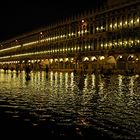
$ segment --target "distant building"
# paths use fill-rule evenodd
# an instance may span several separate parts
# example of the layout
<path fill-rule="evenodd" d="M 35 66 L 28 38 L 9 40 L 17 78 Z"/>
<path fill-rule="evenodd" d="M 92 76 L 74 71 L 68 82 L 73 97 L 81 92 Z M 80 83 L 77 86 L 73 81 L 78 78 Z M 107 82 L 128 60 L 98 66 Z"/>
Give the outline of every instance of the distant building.
<path fill-rule="evenodd" d="M 128 70 L 126 71 L 132 70 L 136 72 L 140 73 L 140 0 L 106 0 L 101 6 L 89 11 L 85 11 L 84 13 L 77 14 L 71 18 L 67 18 L 65 21 L 61 21 L 55 24 L 29 33 L 24 35 L 19 36 L 10 40 L 5 41 L 1 43 L 0 50 L 0 66 L 1 68 L 8 64 L 10 66 L 12 65 L 16 67 L 17 64 L 21 66 L 24 70 L 26 63 L 29 63 L 32 69 L 36 70 L 41 69 L 45 69 L 45 66 L 48 65 L 49 69 L 56 70 L 72 70 L 76 69 L 79 70 L 84 69 L 84 70 L 92 72 L 100 70 Z"/>

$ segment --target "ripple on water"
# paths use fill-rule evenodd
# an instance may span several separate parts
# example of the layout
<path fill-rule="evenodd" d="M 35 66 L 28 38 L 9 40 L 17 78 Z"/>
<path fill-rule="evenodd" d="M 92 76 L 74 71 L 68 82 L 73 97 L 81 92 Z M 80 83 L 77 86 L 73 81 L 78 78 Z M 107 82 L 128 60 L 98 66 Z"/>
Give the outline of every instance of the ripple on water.
<path fill-rule="evenodd" d="M 31 72 L 31 80 L 25 82 L 25 73 L 23 72 L 16 77 L 15 72 L 11 77 L 11 73 L 6 74 L 2 73 L 0 75 L 0 79 L 2 79 L 0 82 L 0 107 L 1 111 L 0 113 L 1 127 L 8 126 L 15 128 L 35 128 L 44 129 L 48 130 L 48 134 L 52 135 L 63 136 L 79 136 L 84 138 L 91 137 L 95 136 L 97 138 L 101 137 L 106 138 L 111 138 L 118 139 L 116 138 L 127 139 L 140 139 L 140 98 L 139 94 L 140 88 L 140 84 L 139 75 L 129 76 L 118 75 L 104 76 L 91 74 L 81 78 L 79 74 L 76 78 L 73 73 L 59 72 L 49 72 L 47 80 L 45 76 L 45 72 Z"/>

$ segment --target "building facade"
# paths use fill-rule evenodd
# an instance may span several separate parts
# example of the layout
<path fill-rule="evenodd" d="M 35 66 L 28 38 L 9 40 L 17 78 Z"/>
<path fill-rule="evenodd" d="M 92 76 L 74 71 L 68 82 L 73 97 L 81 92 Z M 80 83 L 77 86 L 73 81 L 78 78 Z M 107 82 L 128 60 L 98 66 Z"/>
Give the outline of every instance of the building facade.
<path fill-rule="evenodd" d="M 26 64 L 29 64 L 33 71 L 34 70 L 45 69 L 46 64 L 51 70 L 66 70 L 68 71 L 76 69 L 78 71 L 82 70 L 91 72 L 100 71 L 112 70 L 113 71 L 133 71 L 140 74 L 140 1 L 136 0 L 132 1 L 128 0 L 117 1 L 117 3 L 111 1 L 113 0 L 108 0 L 106 4 L 102 8 L 96 9 L 91 10 L 74 16 L 58 23 L 17 37 L 6 41 L 2 42 L 0 48 L 0 68 L 11 68 L 16 69 L 17 67 L 22 70 L 24 69 Z"/>

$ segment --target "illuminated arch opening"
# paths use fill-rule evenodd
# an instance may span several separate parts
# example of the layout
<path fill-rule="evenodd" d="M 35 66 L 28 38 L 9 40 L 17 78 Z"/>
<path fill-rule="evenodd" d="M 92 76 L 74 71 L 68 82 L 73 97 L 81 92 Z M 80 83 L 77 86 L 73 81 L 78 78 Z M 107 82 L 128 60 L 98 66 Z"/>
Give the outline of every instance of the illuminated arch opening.
<path fill-rule="evenodd" d="M 100 55 L 99 60 L 104 60 L 105 58 L 105 56 L 101 56 Z"/>
<path fill-rule="evenodd" d="M 83 60 L 84 61 L 89 61 L 89 58 L 88 57 L 84 57 Z"/>
<path fill-rule="evenodd" d="M 91 61 L 96 61 L 98 59 L 94 56 L 92 56 L 91 59 Z"/>
<path fill-rule="evenodd" d="M 129 55 L 127 58 L 127 61 L 136 61 L 136 58 L 138 61 L 138 59 L 135 55 L 131 54 L 133 55 Z"/>
<path fill-rule="evenodd" d="M 62 62 L 63 62 L 63 58 L 60 58 L 59 61 Z"/>
<path fill-rule="evenodd" d="M 53 59 L 52 59 L 49 60 L 51 64 L 53 61 Z"/>
<path fill-rule="evenodd" d="M 59 59 L 55 58 L 55 62 L 58 62 L 58 60 Z"/>
<path fill-rule="evenodd" d="M 120 55 L 115 59 L 118 61 L 122 61 L 124 59 L 122 55 Z"/>
<path fill-rule="evenodd" d="M 65 62 L 68 62 L 70 60 L 67 58 L 65 58 Z"/>

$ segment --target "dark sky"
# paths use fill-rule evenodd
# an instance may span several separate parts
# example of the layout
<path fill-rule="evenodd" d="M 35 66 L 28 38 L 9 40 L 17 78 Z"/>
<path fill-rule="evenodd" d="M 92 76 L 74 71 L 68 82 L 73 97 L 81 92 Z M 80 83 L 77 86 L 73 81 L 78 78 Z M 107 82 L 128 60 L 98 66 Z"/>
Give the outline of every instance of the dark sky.
<path fill-rule="evenodd" d="M 74 5 L 74 1 L 70 1 L 66 0 L 62 2 L 57 2 L 57 3 L 53 1 L 51 3 L 47 0 L 45 0 L 47 1 L 42 3 L 42 2 L 38 0 L 38 2 L 30 3 L 17 3 L 19 4 L 14 3 L 10 4 L 10 3 L 3 5 L 0 6 L 0 42 L 15 37 L 19 35 L 42 27 L 55 22 L 61 19 L 71 15 L 80 11 L 84 11 L 85 10 L 94 8 L 97 3 L 99 3 L 99 0 L 90 0 L 92 1 L 86 0 L 83 2 L 82 1 L 75 4 Z"/>

